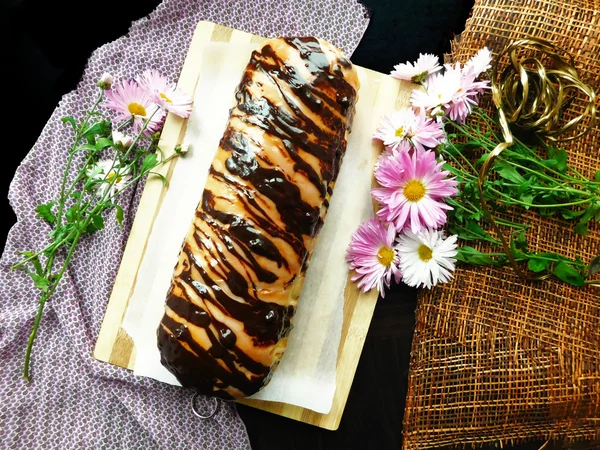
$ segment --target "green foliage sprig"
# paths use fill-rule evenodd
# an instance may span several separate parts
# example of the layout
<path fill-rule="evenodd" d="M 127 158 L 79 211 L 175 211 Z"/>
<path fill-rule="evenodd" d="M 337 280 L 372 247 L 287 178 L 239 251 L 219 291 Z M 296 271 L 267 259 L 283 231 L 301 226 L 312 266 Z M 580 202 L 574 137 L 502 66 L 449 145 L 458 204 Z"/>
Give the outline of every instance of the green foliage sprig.
<path fill-rule="evenodd" d="M 141 124 L 134 125 L 134 115 L 115 124 L 100 109 L 105 93 L 112 85 L 112 77 L 106 74 L 98 84 L 99 94 L 94 104 L 81 120 L 69 116 L 61 118 L 64 124 L 72 129 L 73 137 L 67 152 L 66 164 L 62 177 L 58 197 L 47 203 L 36 206 L 37 215 L 51 226 L 48 236 L 48 243 L 43 249 L 36 251 L 22 251 L 20 261 L 13 265 L 12 269 L 19 269 L 27 273 L 40 293 L 37 312 L 27 345 L 23 373 L 24 378 L 29 381 L 31 356 L 33 347 L 46 304 L 55 292 L 83 237 L 104 229 L 106 216 L 114 210 L 114 219 L 122 225 L 124 214 L 123 208 L 119 203 L 120 198 L 130 188 L 149 175 L 159 177 L 166 186 L 167 179 L 154 169 L 182 153 L 179 145 L 171 156 L 164 158 L 158 146 L 159 132 L 150 133 L 155 128 L 148 128 L 155 114 L 162 115 L 163 111 L 156 107 L 150 111 Z M 133 138 L 121 133 L 128 128 L 138 132 Z M 133 110 L 139 109 L 140 105 L 134 102 Z"/>
<path fill-rule="evenodd" d="M 533 273 L 546 272 L 565 282 L 576 286 L 597 283 L 589 280 L 590 276 L 600 271 L 600 257 L 594 258 L 587 264 L 579 258 L 571 259 L 563 255 L 549 252 L 539 253 L 528 248 L 526 233 L 529 227 L 526 223 L 506 219 L 512 214 L 502 214 L 520 208 L 534 211 L 544 217 L 554 217 L 572 221 L 574 231 L 583 236 L 588 234 L 588 224 L 600 221 L 600 170 L 596 172 L 593 179 L 589 179 L 569 165 L 566 150 L 546 143 L 540 139 L 533 145 L 529 145 L 515 138 L 515 144 L 504 150 L 494 163 L 489 178 L 483 185 L 483 193 L 496 213 L 495 222 L 508 232 L 511 251 L 516 261 L 522 263 Z M 475 107 L 473 114 L 474 119 L 461 124 L 448 121 L 445 125 L 447 141 L 437 148 L 446 161 L 444 169 L 451 172 L 459 183 L 460 191 L 458 196 L 447 201 L 454 209 L 448 213 L 448 231 L 464 241 L 483 242 L 490 244 L 491 252 L 483 252 L 470 245 L 462 245 L 458 250 L 457 259 L 465 263 L 480 265 L 504 265 L 510 261 L 497 236 L 491 233 L 482 208 L 478 184 L 481 165 L 503 138 L 495 132 L 497 123 L 484 111 Z"/>

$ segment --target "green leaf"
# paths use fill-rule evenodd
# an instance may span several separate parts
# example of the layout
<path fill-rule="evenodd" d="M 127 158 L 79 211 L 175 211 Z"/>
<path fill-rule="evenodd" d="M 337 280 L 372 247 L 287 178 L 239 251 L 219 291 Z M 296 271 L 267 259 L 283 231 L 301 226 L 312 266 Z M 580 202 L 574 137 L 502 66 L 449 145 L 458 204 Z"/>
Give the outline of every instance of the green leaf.
<path fill-rule="evenodd" d="M 533 204 L 534 198 L 535 198 L 534 195 L 530 194 L 522 194 L 521 196 L 520 194 L 519 200 L 525 203 L 532 204 Z M 531 207 L 527 205 L 523 205 L 523 206 L 525 209 L 529 209 Z"/>
<path fill-rule="evenodd" d="M 89 144 L 84 144 L 80 146 L 75 149 L 75 152 L 84 151 L 96 151 L 96 147 L 94 144 L 88 143 Z"/>
<path fill-rule="evenodd" d="M 56 221 L 56 218 L 52 211 L 52 208 L 56 202 L 52 200 L 52 202 L 45 204 L 40 204 L 36 206 L 35 211 L 37 212 L 37 216 L 49 223 L 52 224 Z"/>
<path fill-rule="evenodd" d="M 97 150 L 101 150 L 107 147 L 112 146 L 114 145 L 112 140 L 107 138 L 101 138 L 97 139 L 95 146 L 96 151 Z"/>
<path fill-rule="evenodd" d="M 532 184 L 535 184 L 537 180 L 535 176 L 531 176 L 523 183 L 519 185 L 516 189 L 517 195 L 521 196 L 525 195 L 530 188 Z M 521 198 L 522 201 L 526 201 L 524 200 Z"/>
<path fill-rule="evenodd" d="M 513 238 L 512 244 L 513 244 L 516 249 L 526 251 L 527 249 L 527 240 L 525 232 L 521 232 L 517 234 L 516 238 Z"/>
<path fill-rule="evenodd" d="M 98 135 L 105 136 L 110 134 L 111 130 L 111 123 L 105 120 L 101 120 L 96 122 L 86 129 L 82 135 L 84 137 L 93 137 L 94 135 Z"/>
<path fill-rule="evenodd" d="M 93 190 L 94 186 L 99 183 L 99 181 L 92 178 L 90 178 L 85 182 L 84 186 L 84 190 L 86 191 L 90 191 Z"/>
<path fill-rule="evenodd" d="M 457 168 L 450 164 L 446 163 L 444 163 L 443 168 L 443 170 L 450 172 L 452 175 L 456 176 L 460 176 L 461 174 L 460 170 L 457 169 Z"/>
<path fill-rule="evenodd" d="M 118 204 L 114 204 L 114 206 L 116 210 L 116 219 L 118 223 L 122 225 L 123 220 L 124 216 L 124 212 L 123 208 L 119 205 Z"/>
<path fill-rule="evenodd" d="M 488 158 L 489 157 L 489 153 L 485 153 L 475 162 L 475 166 L 478 167 L 482 165 Z"/>
<path fill-rule="evenodd" d="M 561 261 L 554 267 L 553 274 L 563 281 L 570 284 L 577 286 L 581 286 L 585 285 L 585 280 L 577 270 L 563 261 Z"/>
<path fill-rule="evenodd" d="M 156 154 L 152 153 L 147 155 L 144 159 L 140 170 L 142 174 L 149 173 L 152 169 L 158 165 L 157 157 Z"/>
<path fill-rule="evenodd" d="M 578 223 L 574 228 L 575 233 L 576 233 L 583 236 L 587 236 L 589 233 L 589 231 L 587 225 L 584 223 Z"/>
<path fill-rule="evenodd" d="M 450 222 L 450 230 L 452 234 L 457 234 L 461 240 L 484 240 L 493 242 L 497 242 L 497 240 L 491 237 L 488 232 L 483 229 L 479 224 L 471 220 L 465 222 L 464 226 L 456 226 L 456 223 Z"/>
<path fill-rule="evenodd" d="M 561 173 L 566 173 L 568 155 L 566 150 L 554 147 L 550 147 L 548 152 L 551 160 L 557 161 L 553 164 L 553 168 L 557 171 Z"/>
<path fill-rule="evenodd" d="M 39 260 L 38 256 L 33 256 L 35 255 L 33 252 L 23 251 L 19 253 L 27 258 L 31 257 L 30 261 L 33 265 L 35 269 L 37 274 L 41 276 L 43 273 L 43 269 Z"/>
<path fill-rule="evenodd" d="M 595 173 L 594 178 L 596 182 L 600 182 L 600 170 Z"/>
<path fill-rule="evenodd" d="M 61 120 L 64 124 L 68 124 L 67 123 L 71 125 L 74 131 L 77 131 L 77 124 L 74 118 L 70 116 L 65 116 L 61 118 Z"/>
<path fill-rule="evenodd" d="M 93 223 L 89 223 L 86 228 L 85 227 L 84 233 L 86 233 L 90 234 L 95 232 L 99 230 L 97 228 Z"/>
<path fill-rule="evenodd" d="M 104 220 L 102 216 L 97 214 L 92 214 L 91 216 L 92 222 L 96 230 L 102 230 L 104 227 Z"/>
<path fill-rule="evenodd" d="M 562 217 L 567 220 L 573 219 L 579 217 L 583 215 L 585 211 L 583 210 L 562 210 L 561 213 Z"/>
<path fill-rule="evenodd" d="M 44 277 L 34 273 L 30 271 L 27 271 L 28 274 L 32 279 L 36 287 L 44 292 L 47 292 L 49 288 L 49 281 Z"/>
<path fill-rule="evenodd" d="M 166 177 L 159 173 L 155 172 L 151 172 L 149 173 L 160 178 L 162 182 L 163 186 L 168 186 L 169 183 Z"/>
<path fill-rule="evenodd" d="M 50 232 L 49 235 L 55 242 L 59 242 L 60 241 L 66 236 L 67 232 L 66 227 L 64 226 L 60 226 Z"/>
<path fill-rule="evenodd" d="M 482 237 L 484 237 L 488 235 L 488 234 L 478 223 L 471 221 L 467 224 L 467 229 L 473 233 Z"/>
<path fill-rule="evenodd" d="M 480 265 L 499 265 L 502 263 L 494 259 L 470 246 L 463 246 L 458 248 L 458 252 L 456 258 L 460 261 L 471 264 Z"/>
<path fill-rule="evenodd" d="M 586 219 L 586 222 L 592 219 L 592 218 L 596 218 L 600 212 L 600 203 L 596 202 L 591 205 L 590 206 L 583 217 L 582 220 Z M 588 217 L 589 214 L 589 219 Z"/>
<path fill-rule="evenodd" d="M 74 205 L 68 209 L 65 215 L 69 223 L 75 222 L 77 220 L 78 212 L 78 206 Z"/>
<path fill-rule="evenodd" d="M 496 164 L 495 170 L 499 176 L 509 181 L 517 184 L 521 184 L 527 182 L 512 165 L 511 167 L 508 163 L 502 162 Z"/>
<path fill-rule="evenodd" d="M 590 275 L 600 272 L 600 256 L 595 256 L 590 262 L 588 267 L 588 271 Z"/>
<path fill-rule="evenodd" d="M 533 258 L 529 260 L 527 265 L 529 270 L 533 272 L 538 273 L 543 271 L 546 270 L 549 264 L 549 261 L 544 259 L 536 259 L 534 256 Z"/>

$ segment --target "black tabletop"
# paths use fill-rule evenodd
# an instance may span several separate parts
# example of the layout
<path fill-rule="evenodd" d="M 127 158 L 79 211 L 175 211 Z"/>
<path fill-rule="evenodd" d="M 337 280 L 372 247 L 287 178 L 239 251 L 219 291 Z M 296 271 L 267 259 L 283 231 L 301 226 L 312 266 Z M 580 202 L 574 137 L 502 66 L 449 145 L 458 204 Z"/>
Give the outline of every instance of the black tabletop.
<path fill-rule="evenodd" d="M 15 170 L 32 146 L 63 94 L 75 88 L 88 57 L 95 48 L 126 33 L 132 20 L 145 16 L 158 5 L 158 0 L 120 0 L 117 6 L 106 5 L 113 11 L 101 26 L 85 27 L 91 8 L 105 8 L 102 2 L 83 2 L 76 0 L 4 0 L 0 21 L 5 65 L 1 70 L 5 117 L 2 138 L 2 149 L 4 165 L 0 186 L 0 244 L 3 249 L 8 230 L 16 220 L 6 198 L 10 181 Z M 244 406 L 237 407 L 246 426 L 254 450 L 271 450 L 400 449 L 402 445 L 402 423 L 416 302 L 415 291 L 399 285 L 378 302 L 339 430 L 332 432 Z M 474 0 L 364 0 L 372 12 L 371 22 L 361 43 L 352 57 L 353 62 L 364 67 L 387 73 L 398 63 L 416 59 L 420 52 L 441 55 L 449 50 L 449 40 L 463 28 Z M 540 443 L 516 448 L 539 448 Z"/>

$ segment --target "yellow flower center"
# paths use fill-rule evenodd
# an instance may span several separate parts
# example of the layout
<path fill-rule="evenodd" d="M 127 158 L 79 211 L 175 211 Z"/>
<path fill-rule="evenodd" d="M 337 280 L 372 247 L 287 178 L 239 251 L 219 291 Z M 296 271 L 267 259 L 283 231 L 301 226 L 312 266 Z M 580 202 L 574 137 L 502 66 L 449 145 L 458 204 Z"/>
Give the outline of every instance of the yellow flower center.
<path fill-rule="evenodd" d="M 420 180 L 413 179 L 408 182 L 405 186 L 403 190 L 404 195 L 408 201 L 412 202 L 416 202 L 420 200 L 425 196 L 426 192 L 426 188 Z"/>
<path fill-rule="evenodd" d="M 111 171 L 107 176 L 107 182 L 112 182 L 112 180 L 117 174 L 113 171 Z M 121 176 L 117 176 L 115 183 L 116 184 L 120 183 L 122 181 L 122 177 Z"/>
<path fill-rule="evenodd" d="M 172 103 L 172 100 L 165 95 L 164 93 L 160 93 L 159 96 L 165 100 L 166 102 L 171 103 Z"/>
<path fill-rule="evenodd" d="M 377 255 L 377 257 L 380 263 L 389 268 L 394 260 L 395 254 L 394 250 L 388 247 L 383 246 L 378 250 Z"/>
<path fill-rule="evenodd" d="M 131 114 L 133 115 L 144 116 L 144 118 L 147 114 L 146 110 L 143 105 L 133 102 L 128 105 L 128 109 Z"/>
<path fill-rule="evenodd" d="M 432 249 L 429 247 L 423 244 L 421 244 L 418 249 L 418 255 L 421 261 L 426 262 L 428 262 L 432 257 Z"/>
<path fill-rule="evenodd" d="M 398 137 L 403 137 L 404 135 L 404 129 L 401 125 L 401 127 L 397 128 L 395 132 L 395 135 Z"/>

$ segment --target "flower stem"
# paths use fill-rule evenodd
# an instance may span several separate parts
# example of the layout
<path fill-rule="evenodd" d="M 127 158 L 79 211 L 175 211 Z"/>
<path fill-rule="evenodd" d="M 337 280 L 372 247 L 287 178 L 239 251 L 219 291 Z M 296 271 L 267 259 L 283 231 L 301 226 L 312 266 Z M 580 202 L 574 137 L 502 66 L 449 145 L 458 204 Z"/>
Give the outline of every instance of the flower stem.
<path fill-rule="evenodd" d="M 81 234 L 79 233 L 73 241 L 60 271 L 54 279 L 50 288 L 41 294 L 35 321 L 29 337 L 26 352 L 23 375 L 26 381 L 30 382 L 29 365 L 30 367 L 31 354 L 45 305 L 47 301 L 53 294 L 61 280 L 63 275 L 66 270 L 68 265 L 75 250 Z M 49 259 L 47 266 L 46 272 L 50 271 L 52 262 Z"/>
<path fill-rule="evenodd" d="M 31 357 L 33 346 L 42 317 L 45 304 L 49 297 L 49 295 L 45 292 L 40 296 L 39 304 L 34 324 L 28 339 L 28 342 L 26 351 L 24 367 L 23 371 L 23 375 L 26 381 L 30 381 L 29 369 Z"/>
<path fill-rule="evenodd" d="M 563 203 L 547 204 L 535 204 L 519 200 L 503 192 L 490 187 L 488 189 L 492 192 L 504 198 L 508 199 L 508 202 L 516 204 L 527 207 L 536 208 L 559 208 L 569 206 L 581 205 L 582 204 L 589 203 L 595 199 L 595 197 L 591 198 L 587 198 L 582 200 L 570 202 Z"/>

